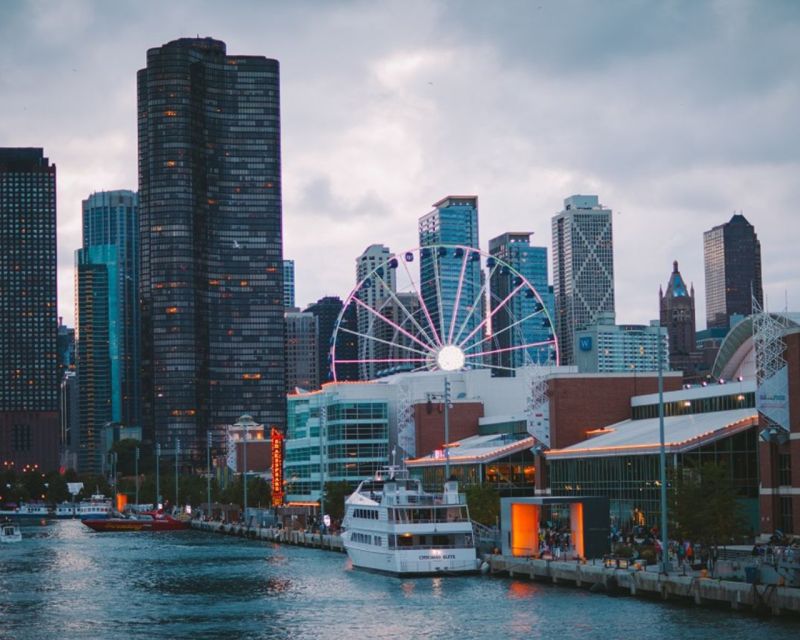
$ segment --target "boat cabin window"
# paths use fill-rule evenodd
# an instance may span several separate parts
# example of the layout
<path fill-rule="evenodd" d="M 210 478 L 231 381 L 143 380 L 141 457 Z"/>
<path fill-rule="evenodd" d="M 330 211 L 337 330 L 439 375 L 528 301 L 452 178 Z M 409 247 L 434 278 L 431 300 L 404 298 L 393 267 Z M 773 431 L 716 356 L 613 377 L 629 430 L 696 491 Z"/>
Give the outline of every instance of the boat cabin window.
<path fill-rule="evenodd" d="M 379 519 L 379 514 L 377 509 L 355 508 L 353 511 L 353 517 L 366 519 L 377 520 Z"/>
<path fill-rule="evenodd" d="M 402 523 L 433 523 L 462 522 L 468 520 L 467 507 L 462 505 L 460 506 L 446 506 L 424 507 L 402 508 L 393 508 L 388 510 L 388 516 L 390 521 Z"/>

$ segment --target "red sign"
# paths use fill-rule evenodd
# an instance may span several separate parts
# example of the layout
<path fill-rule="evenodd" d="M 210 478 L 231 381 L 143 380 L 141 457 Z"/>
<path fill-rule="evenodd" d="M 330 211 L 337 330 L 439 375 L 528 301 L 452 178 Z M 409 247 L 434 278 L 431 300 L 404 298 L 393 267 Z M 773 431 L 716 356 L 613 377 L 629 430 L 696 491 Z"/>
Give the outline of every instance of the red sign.
<path fill-rule="evenodd" d="M 283 443 L 285 437 L 283 433 L 274 427 L 271 427 L 271 452 L 272 474 L 272 506 L 279 506 L 283 504 L 284 493 L 283 490 Z"/>

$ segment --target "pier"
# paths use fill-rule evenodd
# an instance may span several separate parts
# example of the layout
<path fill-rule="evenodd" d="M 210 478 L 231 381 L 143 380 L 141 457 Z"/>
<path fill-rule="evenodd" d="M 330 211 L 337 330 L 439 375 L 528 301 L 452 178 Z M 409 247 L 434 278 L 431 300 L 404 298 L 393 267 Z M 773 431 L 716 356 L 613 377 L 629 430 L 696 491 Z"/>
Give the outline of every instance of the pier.
<path fill-rule="evenodd" d="M 503 574 L 516 578 L 524 577 L 532 580 L 585 588 L 610 595 L 626 595 L 688 602 L 703 606 L 719 606 L 761 614 L 779 615 L 789 613 L 800 616 L 800 589 L 774 585 L 764 585 L 698 576 L 664 575 L 654 571 L 638 570 L 632 566 L 624 569 L 604 566 L 599 560 L 597 564 L 492 555 L 486 557 L 491 574 Z"/>
<path fill-rule="evenodd" d="M 345 551 L 341 537 L 337 535 L 312 533 L 284 528 L 251 526 L 235 523 L 226 524 L 221 522 L 193 520 L 191 524 L 192 528 L 200 530 L 252 539 L 313 548 L 344 553 Z"/>

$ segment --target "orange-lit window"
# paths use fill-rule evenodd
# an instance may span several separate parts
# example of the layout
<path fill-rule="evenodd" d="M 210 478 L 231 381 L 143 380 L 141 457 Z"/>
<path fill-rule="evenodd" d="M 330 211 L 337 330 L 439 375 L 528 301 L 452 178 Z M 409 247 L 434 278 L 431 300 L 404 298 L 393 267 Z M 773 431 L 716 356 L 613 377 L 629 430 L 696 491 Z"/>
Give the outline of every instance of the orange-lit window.
<path fill-rule="evenodd" d="M 262 376 L 261 375 L 260 373 L 246 373 L 242 375 L 242 379 L 247 380 L 260 380 Z"/>
<path fill-rule="evenodd" d="M 240 286 L 245 287 L 249 285 L 249 284 L 248 280 L 241 280 L 240 282 Z"/>
<path fill-rule="evenodd" d="M 169 167 L 175 167 L 176 165 L 176 161 L 174 160 L 170 160 L 166 161 L 166 166 Z"/>
<path fill-rule="evenodd" d="M 178 313 L 179 309 L 175 306 L 170 306 L 172 307 L 167 307 L 166 310 L 165 310 L 167 314 L 174 314 Z"/>
<path fill-rule="evenodd" d="M 166 117 L 175 117 L 177 114 L 178 113 L 174 110 L 166 110 L 165 109 L 164 114 Z"/>

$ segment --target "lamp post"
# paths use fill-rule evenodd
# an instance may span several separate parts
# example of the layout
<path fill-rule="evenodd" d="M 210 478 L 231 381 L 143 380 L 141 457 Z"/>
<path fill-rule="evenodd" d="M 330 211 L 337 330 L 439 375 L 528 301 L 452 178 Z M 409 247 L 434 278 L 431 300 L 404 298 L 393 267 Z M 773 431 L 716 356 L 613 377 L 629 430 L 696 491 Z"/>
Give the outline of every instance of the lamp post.
<path fill-rule="evenodd" d="M 248 498 L 247 475 L 247 439 L 249 426 L 246 422 L 242 425 L 244 426 L 243 445 L 243 477 L 244 491 L 243 495 L 244 499 L 244 518 L 246 524 L 247 522 Z"/>
<path fill-rule="evenodd" d="M 159 443 L 156 443 L 155 451 L 156 459 L 156 494 L 155 499 L 156 505 L 156 509 L 159 509 L 159 505 L 161 501 L 160 490 L 160 461 L 161 447 Z"/>
<path fill-rule="evenodd" d="M 207 516 L 210 518 L 212 508 L 211 507 L 211 468 L 210 455 L 212 439 L 212 434 L 210 430 L 207 433 L 207 509 L 208 511 Z"/>
<path fill-rule="evenodd" d="M 138 508 L 139 500 L 139 473 L 138 469 L 139 467 L 139 463 L 140 451 L 138 445 L 135 449 L 135 503 Z"/>
<path fill-rule="evenodd" d="M 450 476 L 449 453 L 449 405 L 450 385 L 445 374 L 444 385 L 444 422 L 445 472 L 445 476 L 444 481 L 447 482 Z"/>
<path fill-rule="evenodd" d="M 175 444 L 175 507 L 177 507 L 179 503 L 179 463 L 180 443 L 180 439 L 176 437 Z"/>
<path fill-rule="evenodd" d="M 658 390 L 659 400 L 658 407 L 660 447 L 659 455 L 660 459 L 660 471 L 661 527 L 662 561 L 662 570 L 664 574 L 668 574 L 670 567 L 668 555 L 668 541 L 667 492 L 665 435 L 663 393 L 663 359 L 661 333 L 662 328 L 659 322 L 657 347 L 658 353 Z"/>

